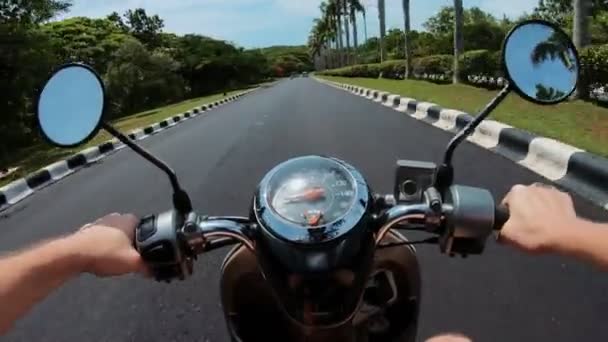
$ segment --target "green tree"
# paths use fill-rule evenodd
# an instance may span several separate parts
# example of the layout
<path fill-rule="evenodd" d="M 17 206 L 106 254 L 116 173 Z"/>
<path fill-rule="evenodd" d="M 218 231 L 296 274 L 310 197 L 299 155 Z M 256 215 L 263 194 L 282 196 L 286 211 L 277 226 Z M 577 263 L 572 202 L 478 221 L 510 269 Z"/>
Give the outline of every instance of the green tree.
<path fill-rule="evenodd" d="M 42 30 L 50 36 L 53 40 L 53 46 L 55 54 L 64 62 L 74 61 L 79 62 L 84 62 L 92 66 L 102 73 L 106 71 L 108 65 L 111 60 L 113 51 L 116 51 L 129 36 L 119 29 L 109 19 L 94 19 L 83 17 L 77 17 L 50 23 L 43 26 Z"/>
<path fill-rule="evenodd" d="M 573 14 L 574 9 L 576 5 L 573 0 L 539 0 L 539 4 L 534 11 L 534 16 L 543 19 L 558 23 L 559 25 L 564 27 L 568 26 Z M 595 17 L 608 10 L 608 1 L 604 0 L 587 0 L 588 14 L 589 14 Z"/>
<path fill-rule="evenodd" d="M 71 0 L 4 0 L 0 2 L 0 24 L 7 24 L 36 25 L 47 21 L 59 14 L 68 11 L 71 6 Z"/>
<path fill-rule="evenodd" d="M 184 94 L 184 83 L 182 77 L 177 73 L 179 65 L 172 57 L 160 52 L 152 53 L 138 40 L 132 38 L 123 42 L 121 47 L 117 50 L 105 76 L 112 117 L 118 117 L 182 99 Z"/>
<path fill-rule="evenodd" d="M 138 8 L 134 10 L 129 10 L 124 13 L 122 18 L 117 12 L 113 12 L 105 18 L 114 25 L 113 26 L 119 30 L 130 34 L 142 42 L 149 48 L 157 48 L 161 46 L 162 42 L 161 34 L 164 27 L 164 21 L 157 15 L 149 16 L 144 9 Z"/>
<path fill-rule="evenodd" d="M 2 117 L 0 124 L 0 167 L 6 167 L 7 162 L 17 149 L 31 145 L 38 139 L 34 129 L 33 103 L 35 102 L 36 90 L 57 63 L 57 59 L 52 52 L 51 38 L 45 33 L 38 29 L 38 24 L 42 23 L 67 10 L 70 5 L 70 1 L 34 0 L 25 1 L 15 0 L 0 1 L 0 44 L 3 48 L 0 57 L 0 78 L 6 82 L 0 82 L 0 110 Z"/>

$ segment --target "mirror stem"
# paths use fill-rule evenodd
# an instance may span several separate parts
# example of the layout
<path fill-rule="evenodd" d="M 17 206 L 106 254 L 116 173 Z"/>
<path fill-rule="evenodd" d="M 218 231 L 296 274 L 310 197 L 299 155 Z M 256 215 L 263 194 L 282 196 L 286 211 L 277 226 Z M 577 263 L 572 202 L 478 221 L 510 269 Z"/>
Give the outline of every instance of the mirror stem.
<path fill-rule="evenodd" d="M 181 187 L 177 178 L 175 171 L 162 161 L 154 156 L 146 150 L 132 141 L 126 136 L 114 128 L 111 124 L 105 122 L 101 124 L 104 129 L 135 152 L 165 172 L 169 178 L 174 192 L 173 195 L 173 205 L 178 212 L 184 215 L 192 211 L 191 201 L 188 195 Z"/>
<path fill-rule="evenodd" d="M 439 166 L 436 175 L 435 186 L 442 195 L 444 195 L 446 189 L 452 186 L 454 174 L 452 164 L 452 160 L 453 154 L 457 146 L 465 139 L 473 133 L 475 129 L 506 97 L 512 89 L 510 85 L 508 84 L 498 93 L 496 97 L 489 102 L 484 109 L 480 111 L 478 115 L 463 129 L 453 137 L 449 143 L 444 156 L 443 164 Z"/>
<path fill-rule="evenodd" d="M 464 139 L 472 134 L 477 126 L 504 100 L 511 90 L 510 85 L 506 85 L 497 95 L 495 98 L 491 100 L 481 112 L 462 130 L 457 134 L 453 138 L 448 145 L 444 158 L 444 164 L 451 165 L 453 153 L 456 148 Z"/>

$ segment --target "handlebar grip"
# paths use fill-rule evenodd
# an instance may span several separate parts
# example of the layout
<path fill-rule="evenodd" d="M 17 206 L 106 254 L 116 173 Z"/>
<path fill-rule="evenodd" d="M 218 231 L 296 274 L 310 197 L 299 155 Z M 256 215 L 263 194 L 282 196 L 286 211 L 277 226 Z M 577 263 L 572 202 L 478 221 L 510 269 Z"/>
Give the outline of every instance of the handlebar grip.
<path fill-rule="evenodd" d="M 500 205 L 495 208 L 495 214 L 494 225 L 493 229 L 496 230 L 501 230 L 505 223 L 509 220 L 510 216 L 509 208 L 503 205 Z"/>

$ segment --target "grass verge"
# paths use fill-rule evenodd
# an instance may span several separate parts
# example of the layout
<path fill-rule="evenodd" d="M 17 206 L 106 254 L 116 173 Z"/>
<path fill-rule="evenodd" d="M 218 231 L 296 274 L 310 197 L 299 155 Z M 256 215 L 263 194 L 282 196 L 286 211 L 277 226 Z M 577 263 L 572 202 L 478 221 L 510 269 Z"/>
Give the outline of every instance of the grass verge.
<path fill-rule="evenodd" d="M 550 106 L 537 105 L 529 102 L 512 93 L 505 100 L 491 115 L 491 119 L 505 123 L 540 135 L 558 140 L 602 156 L 608 157 L 608 109 L 588 102 L 580 101 L 570 101 Z M 480 110 L 496 95 L 497 91 L 493 91 L 466 85 L 440 85 L 425 81 L 413 80 L 399 80 L 333 77 L 322 76 L 321 78 L 332 81 L 385 91 L 423 101 L 435 103 L 445 108 L 457 109 L 474 115 Z"/>
<path fill-rule="evenodd" d="M 18 170 L 0 180 L 0 187 L 1 187 L 11 182 L 52 163 L 65 158 L 86 148 L 98 145 L 112 138 L 108 133 L 102 130 L 99 134 L 85 145 L 70 149 L 65 149 L 51 146 L 43 142 L 16 152 L 12 159 L 8 164 L 11 167 L 18 167 Z M 135 129 L 147 126 L 184 112 L 198 106 L 224 98 L 223 93 L 219 93 L 212 95 L 188 100 L 124 117 L 116 120 L 112 122 L 118 130 L 125 133 Z M 245 89 L 227 92 L 227 97 L 243 91 Z"/>

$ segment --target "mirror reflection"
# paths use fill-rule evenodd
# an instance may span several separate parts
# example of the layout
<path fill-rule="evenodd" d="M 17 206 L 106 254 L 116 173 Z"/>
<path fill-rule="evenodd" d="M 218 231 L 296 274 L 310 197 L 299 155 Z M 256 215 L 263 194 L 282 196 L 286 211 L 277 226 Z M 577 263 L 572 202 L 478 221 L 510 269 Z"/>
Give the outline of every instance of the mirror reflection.
<path fill-rule="evenodd" d="M 38 121 L 43 134 L 52 142 L 61 146 L 71 146 L 79 144 L 85 141 L 99 130 L 104 104 L 104 93 L 103 86 L 95 73 L 85 67 L 77 65 L 72 65 L 59 70 L 54 74 L 44 87 L 38 102 Z"/>
<path fill-rule="evenodd" d="M 514 30 L 507 40 L 505 47 L 505 63 L 512 85 L 519 89 L 522 94 L 536 101 L 546 103 L 556 103 L 564 100 L 575 90 L 578 74 L 579 64 L 570 39 L 565 33 L 550 26 L 539 22 L 532 22 L 520 26 Z"/>

